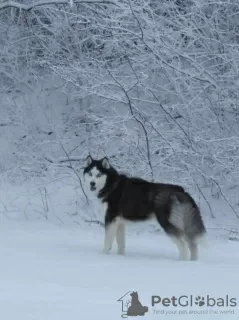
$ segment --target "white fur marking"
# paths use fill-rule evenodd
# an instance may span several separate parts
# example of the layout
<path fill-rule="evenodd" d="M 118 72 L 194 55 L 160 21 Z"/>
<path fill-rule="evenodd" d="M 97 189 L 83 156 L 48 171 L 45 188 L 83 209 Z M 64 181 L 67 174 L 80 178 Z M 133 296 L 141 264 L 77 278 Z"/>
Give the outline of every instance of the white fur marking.
<path fill-rule="evenodd" d="M 101 202 L 100 200 L 100 210 L 103 217 L 104 219 L 106 214 L 106 213 L 108 209 L 108 203 L 106 202 Z"/>
<path fill-rule="evenodd" d="M 196 243 L 192 242 L 189 241 L 189 248 L 191 253 L 190 260 L 193 261 L 198 260 L 198 245 Z"/>
<path fill-rule="evenodd" d="M 184 213 L 185 208 L 180 204 L 174 204 L 172 207 L 171 213 L 170 214 L 169 221 L 177 228 L 183 231 L 184 227 L 183 221 Z"/>
<path fill-rule="evenodd" d="M 105 228 L 105 237 L 103 253 L 108 254 L 112 247 L 114 239 L 115 239 L 117 230 L 119 224 L 119 220 L 117 217 L 115 220 L 106 227 Z"/>
<path fill-rule="evenodd" d="M 125 251 L 125 225 L 123 220 L 121 219 L 118 225 L 116 233 L 116 239 L 118 247 L 118 254 L 120 255 L 124 255 Z"/>
<path fill-rule="evenodd" d="M 182 238 L 184 237 L 176 237 L 172 236 L 169 238 L 171 238 L 173 242 L 177 245 L 179 252 L 179 259 L 182 260 L 187 260 L 188 256 L 188 252 L 186 243 L 184 239 Z"/>
<path fill-rule="evenodd" d="M 193 242 L 188 241 L 190 252 L 191 250 L 191 257 L 190 259 L 191 261 L 198 260 L 199 256 L 198 250 L 199 252 L 199 246 L 201 246 L 205 248 L 209 247 L 208 246 L 207 238 L 206 234 L 202 234 L 197 236 L 196 236 L 194 240 L 193 238 Z"/>

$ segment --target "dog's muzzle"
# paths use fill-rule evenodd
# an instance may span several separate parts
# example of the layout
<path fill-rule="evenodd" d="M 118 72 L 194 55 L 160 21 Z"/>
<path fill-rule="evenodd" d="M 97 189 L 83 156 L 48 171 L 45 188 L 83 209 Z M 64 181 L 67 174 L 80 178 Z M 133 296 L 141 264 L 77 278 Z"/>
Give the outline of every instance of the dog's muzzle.
<path fill-rule="evenodd" d="M 95 191 L 96 189 L 95 182 L 90 182 L 90 189 L 91 191 Z"/>

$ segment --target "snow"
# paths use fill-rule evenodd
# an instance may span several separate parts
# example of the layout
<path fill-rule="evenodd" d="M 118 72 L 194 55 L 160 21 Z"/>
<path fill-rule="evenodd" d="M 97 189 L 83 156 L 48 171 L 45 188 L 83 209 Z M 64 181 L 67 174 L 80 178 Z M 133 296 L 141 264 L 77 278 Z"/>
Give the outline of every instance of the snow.
<path fill-rule="evenodd" d="M 185 261 L 178 261 L 176 248 L 162 232 L 154 233 L 145 232 L 137 233 L 127 230 L 126 256 L 117 256 L 115 246 L 109 256 L 101 253 L 103 241 L 103 230 L 100 226 L 83 224 L 75 226 L 55 224 L 47 221 L 18 221 L 2 220 L 0 227 L 0 272 L 1 276 L 0 295 L 0 309 L 1 319 L 11 320 L 54 319 L 60 320 L 71 319 L 121 319 L 121 302 L 116 301 L 129 291 L 137 290 L 141 303 L 150 308 L 144 319 L 156 319 L 163 316 L 154 313 L 154 309 L 161 310 L 176 310 L 171 307 L 151 307 L 151 295 L 157 295 L 164 297 L 169 297 L 183 295 L 203 296 L 207 295 L 219 297 L 231 296 L 238 299 L 239 267 L 238 242 L 219 239 L 209 236 L 207 250 L 203 249 L 200 261 L 195 262 Z M 233 310 L 235 314 L 194 314 L 180 315 L 178 307 L 176 315 L 163 315 L 169 319 L 238 319 L 238 307 L 232 308 L 212 307 L 213 312 L 223 310 Z M 203 310 L 197 307 L 192 310 Z"/>

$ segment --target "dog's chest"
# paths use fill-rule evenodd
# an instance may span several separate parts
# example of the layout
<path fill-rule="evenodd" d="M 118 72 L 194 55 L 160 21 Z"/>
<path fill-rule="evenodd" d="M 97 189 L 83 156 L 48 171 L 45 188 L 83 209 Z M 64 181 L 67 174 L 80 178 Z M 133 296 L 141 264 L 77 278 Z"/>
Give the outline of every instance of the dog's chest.
<path fill-rule="evenodd" d="M 100 213 L 102 216 L 104 218 L 106 214 L 108 207 L 108 203 L 106 202 L 102 202 L 100 201 L 99 203 Z"/>

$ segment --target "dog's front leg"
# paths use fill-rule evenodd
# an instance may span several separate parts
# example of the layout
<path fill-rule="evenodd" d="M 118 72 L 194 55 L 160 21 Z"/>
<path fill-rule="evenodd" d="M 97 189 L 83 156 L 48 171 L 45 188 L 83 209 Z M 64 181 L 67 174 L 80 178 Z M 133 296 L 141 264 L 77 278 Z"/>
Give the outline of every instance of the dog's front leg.
<path fill-rule="evenodd" d="M 114 221 L 106 223 L 105 228 L 105 234 L 104 245 L 103 252 L 104 254 L 108 254 L 112 247 L 113 242 L 116 235 L 117 225 L 117 221 Z"/>
<path fill-rule="evenodd" d="M 125 253 L 125 226 L 123 222 L 121 222 L 120 224 L 119 222 L 116 233 L 116 238 L 118 246 L 118 254 L 120 255 L 124 255 Z"/>

